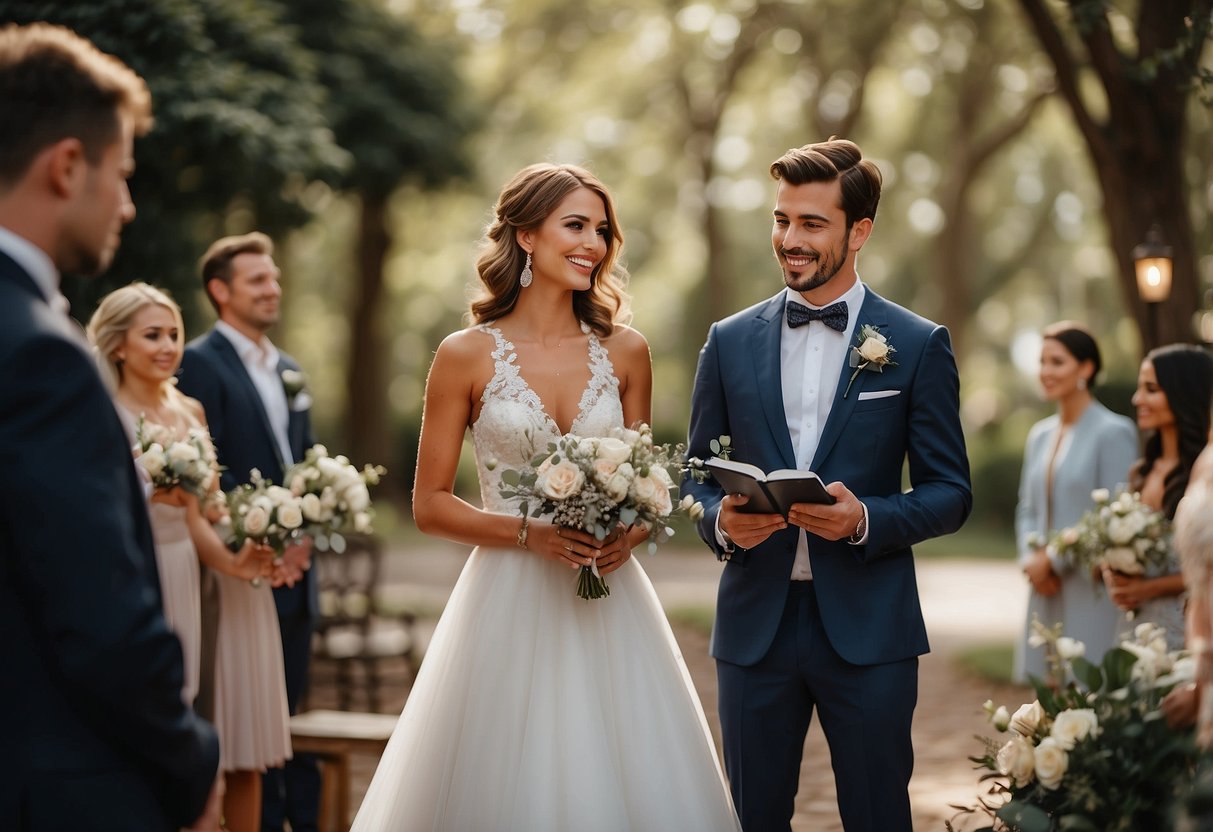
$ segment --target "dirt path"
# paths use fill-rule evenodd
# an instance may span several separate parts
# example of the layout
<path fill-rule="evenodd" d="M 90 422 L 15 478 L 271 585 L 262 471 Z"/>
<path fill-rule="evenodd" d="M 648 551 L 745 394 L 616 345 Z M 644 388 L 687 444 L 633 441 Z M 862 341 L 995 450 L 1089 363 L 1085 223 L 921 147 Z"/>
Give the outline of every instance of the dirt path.
<path fill-rule="evenodd" d="M 981 706 L 989 698 L 1014 710 L 1028 694 L 1023 688 L 1001 687 L 963 673 L 955 662 L 956 653 L 974 643 L 1007 641 L 1018 625 L 1017 598 L 991 592 L 991 588 L 1015 573 L 985 562 L 974 564 L 959 563 L 921 570 L 920 587 L 934 651 L 920 663 L 919 701 L 913 729 L 917 763 L 910 787 L 915 830 L 944 830 L 944 822 L 957 813 L 948 804 L 971 804 L 979 793 L 978 775 L 967 758 L 983 748 L 975 736 L 990 734 Z M 834 784 L 824 737 L 815 722 L 807 741 L 793 828 L 794 832 L 842 832 L 835 804 Z M 693 628 L 679 625 L 674 628 L 713 732 L 719 743 L 714 662 L 707 653 L 707 635 Z M 666 563 L 656 568 L 645 562 L 667 607 L 703 598 L 705 589 L 715 584 L 700 579 L 701 564 Z M 375 759 L 355 758 L 352 762 L 352 806 L 357 808 L 373 774 Z M 398 713 L 408 693 L 400 684 L 385 690 L 384 713 Z M 429 588 L 439 594 L 461 562 L 430 564 L 439 576 Z M 312 697 L 311 707 L 334 707 L 332 691 L 320 684 Z M 417 592 L 419 583 L 395 587 L 402 596 Z M 702 576 L 713 577 L 715 566 L 702 570 Z"/>

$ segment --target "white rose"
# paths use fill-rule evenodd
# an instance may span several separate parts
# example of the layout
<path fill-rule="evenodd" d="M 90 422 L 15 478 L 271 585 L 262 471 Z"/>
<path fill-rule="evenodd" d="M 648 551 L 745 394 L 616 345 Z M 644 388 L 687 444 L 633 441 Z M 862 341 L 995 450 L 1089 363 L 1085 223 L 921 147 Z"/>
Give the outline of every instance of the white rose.
<path fill-rule="evenodd" d="M 345 466 L 333 459 L 328 457 L 322 457 L 316 460 L 316 467 L 324 477 L 335 480 L 340 478 L 344 472 Z"/>
<path fill-rule="evenodd" d="M 559 501 L 573 496 L 580 492 L 585 482 L 584 474 L 575 463 L 566 459 L 551 466 L 538 477 L 536 484 L 541 493 L 550 499 Z"/>
<path fill-rule="evenodd" d="M 632 481 L 630 474 L 630 470 L 631 466 L 627 464 L 628 472 L 618 469 L 614 475 L 602 483 L 605 493 L 612 502 L 617 504 L 623 501 L 629 493 Z"/>
<path fill-rule="evenodd" d="M 1052 736 L 1042 740 L 1035 750 L 1035 769 L 1036 775 L 1043 787 L 1050 790 L 1054 790 L 1060 785 L 1068 766 L 1068 753 Z"/>
<path fill-rule="evenodd" d="M 159 444 L 154 443 L 137 459 L 141 466 L 147 471 L 150 476 L 154 478 L 161 474 L 166 465 L 166 460 L 163 453 L 163 450 Z"/>
<path fill-rule="evenodd" d="M 350 510 L 355 512 L 362 511 L 369 507 L 370 503 L 369 491 L 364 483 L 358 482 L 346 488 L 343 495 L 344 499 Z"/>
<path fill-rule="evenodd" d="M 1067 528 L 1062 532 L 1061 539 L 1062 545 L 1073 546 L 1079 541 L 1079 534 L 1077 530 L 1073 528 Z"/>
<path fill-rule="evenodd" d="M 353 520 L 355 531 L 363 534 L 371 532 L 371 518 L 368 512 L 360 511 L 355 513 Z"/>
<path fill-rule="evenodd" d="M 1138 561 L 1135 549 L 1124 547 L 1115 547 L 1105 550 L 1102 560 L 1110 569 L 1126 574 L 1141 574 L 1144 570 L 1144 566 Z"/>
<path fill-rule="evenodd" d="M 289 489 L 280 486 L 272 485 L 267 488 L 265 493 L 267 497 L 275 506 L 291 504 L 295 503 L 295 497 Z"/>
<path fill-rule="evenodd" d="M 1060 658 L 1067 661 L 1085 655 L 1085 644 L 1081 641 L 1068 637 L 1058 637 L 1056 644 L 1057 652 Z"/>
<path fill-rule="evenodd" d="M 167 457 L 170 463 L 175 467 L 179 465 L 184 468 L 188 464 L 196 461 L 200 458 L 200 454 L 198 450 L 194 445 L 183 442 L 174 442 L 168 447 Z"/>
<path fill-rule="evenodd" d="M 336 507 L 338 501 L 336 493 L 331 487 L 327 486 L 322 491 L 320 497 L 321 503 L 324 508 L 330 511 Z"/>
<path fill-rule="evenodd" d="M 297 529 L 302 525 L 303 517 L 299 504 L 295 502 L 289 502 L 279 506 L 277 514 L 277 518 L 280 525 L 289 530 Z"/>
<path fill-rule="evenodd" d="M 672 502 L 669 491 L 669 487 L 660 481 L 661 480 L 652 473 L 658 469 L 651 469 L 649 477 L 638 477 L 633 481 L 632 492 L 640 503 L 650 508 L 660 516 L 667 516 L 672 509 Z"/>
<path fill-rule="evenodd" d="M 1072 750 L 1077 742 L 1089 736 L 1093 738 L 1098 736 L 1100 732 L 1097 715 L 1093 709 L 1070 709 L 1061 712 L 1055 717 L 1050 734 L 1056 744 L 1066 751 Z"/>
<path fill-rule="evenodd" d="M 275 507 L 274 502 L 265 495 L 259 495 L 251 500 L 252 506 L 259 508 L 266 513 L 267 516 L 271 515 Z"/>
<path fill-rule="evenodd" d="M 1031 782 L 1035 772 L 1035 751 L 1031 743 L 1026 739 L 1020 736 L 1014 736 L 997 752 L 996 763 L 999 773 L 1010 777 L 1014 786 L 1021 787 Z"/>
<path fill-rule="evenodd" d="M 290 486 L 291 492 L 296 496 L 301 496 L 306 489 L 306 478 L 301 474 L 296 474 L 292 479 Z"/>
<path fill-rule="evenodd" d="M 1110 498 L 1110 491 L 1106 488 L 1100 488 L 1092 491 L 1091 496 L 1092 500 L 1097 503 L 1102 503 L 1107 502 Z"/>
<path fill-rule="evenodd" d="M 886 358 L 889 352 L 889 348 L 885 340 L 882 336 L 877 335 L 866 338 L 859 348 L 859 352 L 861 356 L 865 361 L 874 362 L 878 362 Z"/>
<path fill-rule="evenodd" d="M 632 449 L 630 445 L 622 440 L 614 437 L 607 437 L 598 442 L 597 459 L 619 464 L 626 462 L 631 458 Z"/>
<path fill-rule="evenodd" d="M 994 728 L 1001 732 L 1005 732 L 1008 728 L 1010 721 L 1010 714 L 1005 706 L 999 706 L 991 716 L 991 722 Z"/>
<path fill-rule="evenodd" d="M 1038 700 L 1032 703 L 1023 705 L 1012 715 L 1009 727 L 1014 732 L 1023 737 L 1032 737 L 1046 715 Z"/>
<path fill-rule="evenodd" d="M 308 521 L 315 522 L 321 522 L 323 518 L 324 509 L 320 500 L 319 496 L 310 493 L 305 495 L 301 499 L 301 510 L 304 516 Z"/>
<path fill-rule="evenodd" d="M 269 513 L 261 505 L 254 505 L 249 507 L 247 512 L 243 514 L 244 527 L 247 534 L 255 537 L 264 534 L 268 527 L 269 523 Z"/>
<path fill-rule="evenodd" d="M 1109 520 L 1107 528 L 1108 538 L 1115 544 L 1122 546 L 1130 543 L 1135 535 L 1134 523 L 1132 518 L 1128 517 L 1114 517 Z"/>
<path fill-rule="evenodd" d="M 611 433 L 630 446 L 634 446 L 643 440 L 644 436 L 648 436 L 651 444 L 651 434 L 644 434 L 635 430 L 624 428 L 618 428 Z"/>

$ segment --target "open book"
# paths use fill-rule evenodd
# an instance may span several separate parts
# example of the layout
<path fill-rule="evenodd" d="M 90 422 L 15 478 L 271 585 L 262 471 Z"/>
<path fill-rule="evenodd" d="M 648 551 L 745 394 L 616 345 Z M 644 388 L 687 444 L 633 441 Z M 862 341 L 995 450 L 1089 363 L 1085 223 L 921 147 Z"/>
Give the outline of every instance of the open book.
<path fill-rule="evenodd" d="M 705 463 L 725 493 L 743 494 L 749 497 L 749 501 L 737 510 L 743 513 L 780 514 L 786 518 L 791 505 L 797 503 L 810 503 L 833 504 L 836 499 L 826 491 L 820 478 L 814 472 L 789 469 L 781 469 L 765 473 L 758 467 L 750 464 L 719 458 L 710 458 Z"/>

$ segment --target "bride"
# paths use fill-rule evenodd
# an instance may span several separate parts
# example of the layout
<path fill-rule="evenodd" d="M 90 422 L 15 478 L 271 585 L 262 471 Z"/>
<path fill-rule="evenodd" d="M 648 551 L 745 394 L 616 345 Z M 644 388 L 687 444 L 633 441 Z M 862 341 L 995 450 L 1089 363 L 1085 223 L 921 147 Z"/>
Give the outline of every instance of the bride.
<path fill-rule="evenodd" d="M 533 454 L 568 431 L 591 437 L 650 418 L 651 370 L 647 342 L 627 325 L 627 300 L 617 259 L 622 242 L 610 195 L 597 179 L 578 166 L 537 164 L 520 171 L 501 192 L 477 267 L 484 290 L 470 308 L 475 325 L 446 337 L 436 353 L 427 384 L 414 497 L 414 516 L 421 531 L 475 546 L 434 634 L 429 651 L 353 826 L 355 832 L 370 830 L 528 830 L 739 830 L 700 702 L 654 590 L 631 550 L 645 538 L 642 530 L 621 531 L 601 544 L 585 533 L 555 526 L 546 518 L 522 519 L 516 499 L 499 496 L 502 469 L 520 469 Z M 453 486 L 464 434 L 471 426 L 483 510 L 455 496 Z M 610 580 L 610 596 L 586 602 L 575 595 L 576 569 L 594 560 Z"/>

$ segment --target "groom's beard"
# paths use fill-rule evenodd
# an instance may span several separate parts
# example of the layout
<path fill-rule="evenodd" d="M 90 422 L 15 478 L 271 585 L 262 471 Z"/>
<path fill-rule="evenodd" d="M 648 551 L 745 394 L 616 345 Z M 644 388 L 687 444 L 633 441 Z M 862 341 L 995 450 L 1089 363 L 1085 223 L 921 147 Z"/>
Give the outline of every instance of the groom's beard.
<path fill-rule="evenodd" d="M 850 229 L 849 227 L 838 248 L 833 251 L 820 252 L 810 249 L 796 249 L 784 251 L 784 255 L 815 257 L 817 267 L 810 276 L 803 273 L 792 273 L 785 260 L 780 260 L 785 283 L 791 290 L 803 293 L 820 287 L 828 283 L 843 267 L 849 247 Z"/>

